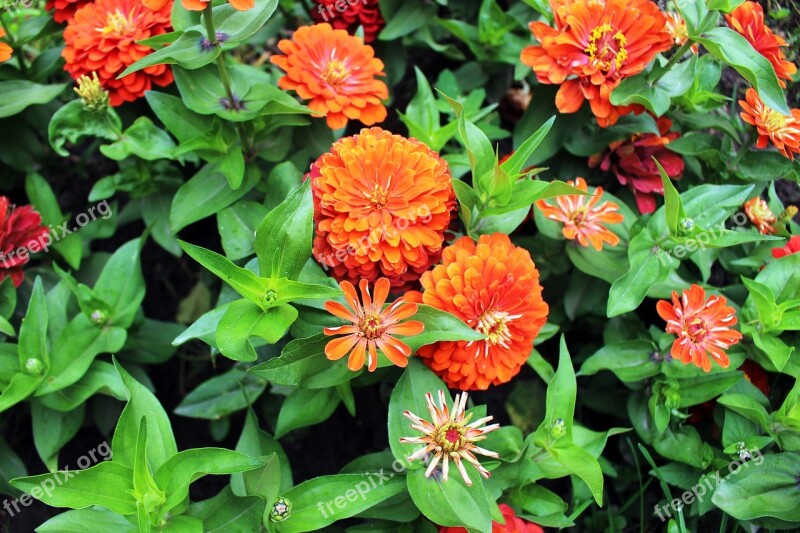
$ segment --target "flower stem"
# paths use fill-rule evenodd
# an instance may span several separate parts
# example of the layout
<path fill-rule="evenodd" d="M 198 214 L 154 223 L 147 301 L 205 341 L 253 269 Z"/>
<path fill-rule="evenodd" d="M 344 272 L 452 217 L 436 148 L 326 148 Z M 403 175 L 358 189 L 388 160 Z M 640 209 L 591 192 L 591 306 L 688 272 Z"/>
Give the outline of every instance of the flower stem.
<path fill-rule="evenodd" d="M 653 85 L 673 67 L 696 42 L 690 37 L 686 41 L 670 59 L 661 71 L 650 79 L 648 81 L 650 85 Z M 713 17 L 717 16 L 717 12 L 711 9 L 705 16 L 699 25 L 699 28 L 705 28 L 711 21 Z"/>
<path fill-rule="evenodd" d="M 221 82 L 225 90 L 229 105 L 231 109 L 235 109 L 236 104 L 223 54 L 221 53 L 216 57 L 216 62 Z M 217 47 L 221 46 L 217 36 L 213 20 L 212 5 L 210 1 L 204 9 L 202 14 L 209 42 L 212 46 Z M 251 160 L 255 154 L 251 140 L 246 134 L 242 122 L 237 122 L 237 129 L 242 147 L 244 151 L 246 160 Z"/>
<path fill-rule="evenodd" d="M 15 57 L 17 57 L 20 71 L 23 75 L 27 75 L 27 70 L 24 58 L 24 53 L 21 47 L 17 48 L 17 43 L 11 31 L 4 18 L 0 15 L 0 23 L 5 30 L 7 37 L 10 42 L 10 47 L 16 51 Z"/>

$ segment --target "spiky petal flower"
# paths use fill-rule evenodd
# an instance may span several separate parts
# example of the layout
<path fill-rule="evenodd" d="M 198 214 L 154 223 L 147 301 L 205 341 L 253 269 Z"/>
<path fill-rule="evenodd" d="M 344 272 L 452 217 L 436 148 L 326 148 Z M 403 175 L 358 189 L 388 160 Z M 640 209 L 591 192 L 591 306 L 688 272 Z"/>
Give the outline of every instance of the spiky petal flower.
<path fill-rule="evenodd" d="M 164 64 L 151 66 L 117 80 L 117 78 L 127 67 L 152 52 L 150 48 L 136 42 L 171 31 L 170 15 L 172 6 L 171 0 L 157 11 L 145 7 L 140 0 L 98 0 L 79 9 L 64 30 L 65 47 L 61 54 L 66 61 L 65 68 L 75 80 L 96 71 L 101 85 L 109 92 L 110 105 L 115 106 L 138 99 L 154 85 L 163 87 L 173 82 L 173 76 L 170 67 Z"/>
<path fill-rule="evenodd" d="M 4 62 L 11 58 L 13 50 L 7 43 L 0 42 L 0 62 Z M 0 39 L 6 36 L 6 31 L 2 28 L 0 28 Z"/>
<path fill-rule="evenodd" d="M 744 211 L 752 223 L 757 226 L 760 233 L 767 235 L 777 233 L 777 229 L 774 226 L 777 220 L 776 216 L 772 211 L 767 203 L 763 198 L 757 196 L 747 201 L 744 205 Z"/>
<path fill-rule="evenodd" d="M 476 341 L 442 341 L 422 347 L 416 352 L 450 387 L 465 390 L 484 390 L 491 386 L 506 383 L 519 372 L 531 353 L 533 342 L 547 318 L 549 307 L 543 300 L 538 271 L 527 250 L 514 246 L 506 234 L 481 235 L 477 243 L 469 237 L 462 237 L 444 250 L 441 264 L 421 277 L 423 292 L 409 292 L 406 296 L 407 300 L 421 302 L 456 315 L 476 331 L 486 335 L 487 339 Z"/>
<path fill-rule="evenodd" d="M 602 250 L 604 242 L 612 246 L 619 244 L 619 237 L 608 229 L 604 224 L 614 224 L 621 223 L 624 219 L 616 203 L 607 201 L 597 205 L 603 194 L 603 187 L 597 187 L 591 196 L 575 195 L 563 195 L 555 198 L 556 206 L 552 205 L 544 200 L 537 201 L 536 206 L 546 218 L 563 223 L 562 233 L 567 240 L 577 240 L 580 245 L 585 247 L 590 245 L 598 251 Z M 566 182 L 583 191 L 588 191 L 587 184 L 581 176 L 572 181 Z"/>
<path fill-rule="evenodd" d="M 440 258 L 445 233 L 455 212 L 456 200 L 447 163 L 422 143 L 378 128 L 363 129 L 358 135 L 340 139 L 312 165 L 309 176 L 314 200 L 314 217 L 316 229 L 313 252 L 315 258 L 339 280 L 348 280 L 354 283 L 363 278 L 372 281 L 382 276 L 388 278 L 395 289 L 407 289 Z"/>
<path fill-rule="evenodd" d="M 599 125 L 603 127 L 615 124 L 620 116 L 633 112 L 640 113 L 645 109 L 639 105 L 615 106 L 610 103 L 610 95 L 623 79 L 642 72 L 658 53 L 668 50 L 673 46 L 673 38 L 667 28 L 667 19 L 655 3 L 647 0 L 550 0 L 554 16 L 554 28 L 542 22 L 532 22 L 529 27 L 540 44 L 523 49 L 521 56 L 522 62 L 533 68 L 539 83 L 560 85 L 555 104 L 561 113 L 575 113 L 587 99 Z"/>
<path fill-rule="evenodd" d="M 353 34 L 360 26 L 364 28 L 364 42 L 369 43 L 374 41 L 380 31 L 385 25 L 380 9 L 378 0 L 357 0 L 348 2 L 343 11 L 338 7 L 342 4 L 336 0 L 315 0 L 317 7 L 311 10 L 312 18 L 317 22 L 330 22 L 335 29 L 343 29 Z"/>
<path fill-rule="evenodd" d="M 790 238 L 788 242 L 785 246 L 773 248 L 771 251 L 773 258 L 778 259 L 788 255 L 800 252 L 800 235 L 795 235 Z"/>
<path fill-rule="evenodd" d="M 766 106 L 763 102 L 755 89 L 749 88 L 746 93 L 746 100 L 738 100 L 743 111 L 739 114 L 744 121 L 757 128 L 758 136 L 756 146 L 761 149 L 766 148 L 769 140 L 784 156 L 793 161 L 795 154 L 800 154 L 800 109 L 791 109 L 791 115 L 784 115 Z"/>
<path fill-rule="evenodd" d="M 464 392 L 455 396 L 452 413 L 448 408 L 444 391 L 438 390 L 439 407 L 435 405 L 432 393 L 426 393 L 426 401 L 431 420 L 425 420 L 407 410 L 402 414 L 412 422 L 410 427 L 424 435 L 417 437 L 402 437 L 399 442 L 406 444 L 421 444 L 425 445 L 406 459 L 410 462 L 422 459 L 426 456 L 431 455 L 424 475 L 429 478 L 440 464 L 441 465 L 442 481 L 448 481 L 450 460 L 454 463 L 466 485 L 471 486 L 472 482 L 465 468 L 465 462 L 470 463 L 484 478 L 490 478 L 490 473 L 479 462 L 475 454 L 493 458 L 500 458 L 497 453 L 479 447 L 475 443 L 485 440 L 487 434 L 499 428 L 499 424 L 484 425 L 492 420 L 491 415 L 469 423 L 472 414 L 467 415 L 465 408 L 468 394 Z"/>
<path fill-rule="evenodd" d="M 358 120 L 368 126 L 382 122 L 387 117 L 387 111 L 382 103 L 388 96 L 388 89 L 384 82 L 375 78 L 385 76 L 383 62 L 375 56 L 374 49 L 357 37 L 351 36 L 344 30 L 334 30 L 328 22 L 309 26 L 304 26 L 295 31 L 291 39 L 280 40 L 278 47 L 285 55 L 273 55 L 269 60 L 287 73 L 277 81 L 282 90 L 295 90 L 300 97 L 309 101 L 308 108 L 327 116 L 327 125 L 333 129 L 344 128 L 349 120 Z"/>
<path fill-rule="evenodd" d="M 325 308 L 332 314 L 349 322 L 351 324 L 323 329 L 326 336 L 346 334 L 329 342 L 324 349 L 328 359 L 337 360 L 349 354 L 348 369 L 355 371 L 360 370 L 364 365 L 366 359 L 369 372 L 375 371 L 378 364 L 377 350 L 381 351 L 391 362 L 400 367 L 405 367 L 412 350 L 409 346 L 397 339 L 392 335 L 417 335 L 424 330 L 424 323 L 417 321 L 398 322 L 414 315 L 418 308 L 416 304 L 399 299 L 384 310 L 383 306 L 389 294 L 390 282 L 385 278 L 380 278 L 375 285 L 374 300 L 370 295 L 367 280 L 361 280 L 360 287 L 363 303 L 359 299 L 354 286 L 346 281 L 339 283 L 350 309 L 336 301 L 325 302 Z"/>
<path fill-rule="evenodd" d="M 773 32 L 764 22 L 764 15 L 762 6 L 756 2 L 747 0 L 726 16 L 727 21 L 731 28 L 743 36 L 753 47 L 759 53 L 769 60 L 774 69 L 782 87 L 786 86 L 785 80 L 791 81 L 793 74 L 797 72 L 797 67 L 786 59 L 781 48 L 789 46 L 785 40 Z"/>
<path fill-rule="evenodd" d="M 681 298 L 674 290 L 672 294 L 672 303 L 663 299 L 657 303 L 657 311 L 660 317 L 667 322 L 666 332 L 674 334 L 678 337 L 674 342 L 671 351 L 671 356 L 685 364 L 691 363 L 710 373 L 712 359 L 723 368 L 729 367 L 729 359 L 725 351 L 742 339 L 742 334 L 731 328 L 738 322 L 734 308 L 727 306 L 727 299 L 722 296 L 712 295 L 706 300 L 705 290 L 695 283 L 688 290 L 684 289 Z"/>

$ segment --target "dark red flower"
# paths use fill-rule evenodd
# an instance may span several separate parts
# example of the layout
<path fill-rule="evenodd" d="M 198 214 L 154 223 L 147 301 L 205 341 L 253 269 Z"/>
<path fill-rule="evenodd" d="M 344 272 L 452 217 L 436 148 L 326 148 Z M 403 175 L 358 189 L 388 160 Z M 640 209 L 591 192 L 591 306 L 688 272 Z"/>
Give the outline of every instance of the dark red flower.
<path fill-rule="evenodd" d="M 613 171 L 622 185 L 628 185 L 634 194 L 640 212 L 646 214 L 656 210 L 655 194 L 664 195 L 663 185 L 658 169 L 652 158 L 656 158 L 671 179 L 681 179 L 684 168 L 684 162 L 681 156 L 667 149 L 666 145 L 681 136 L 679 132 L 669 132 L 673 122 L 665 117 L 656 119 L 660 134 L 647 133 L 634 135 L 628 139 L 612 143 L 606 152 L 590 157 L 589 165 L 593 167 L 599 165 L 603 171 Z"/>
<path fill-rule="evenodd" d="M 364 26 L 364 42 L 369 43 L 375 40 L 376 36 L 385 25 L 385 22 L 380 11 L 378 0 L 315 0 L 317 7 L 313 9 L 311 15 L 316 22 L 328 22 L 336 29 L 343 29 L 353 34 L 359 26 Z M 337 6 L 343 7 L 341 11 Z"/>
<path fill-rule="evenodd" d="M 795 235 L 790 238 L 788 243 L 783 247 L 776 247 L 771 250 L 772 256 L 776 259 L 778 259 L 791 254 L 800 252 L 800 235 Z"/>
<path fill-rule="evenodd" d="M 40 251 L 45 241 L 49 242 L 48 228 L 43 226 L 40 214 L 29 205 L 18 207 L 14 207 L 6 196 L 0 196 L 0 282 L 10 275 L 15 286 L 19 286 L 24 278 L 23 266 L 29 261 L 29 253 Z"/>
<path fill-rule="evenodd" d="M 492 533 L 544 533 L 543 528 L 536 524 L 522 520 L 516 516 L 514 510 L 506 504 L 500 504 L 499 507 L 505 521 L 505 525 L 495 521 L 492 524 Z M 439 533 L 467 533 L 467 529 L 460 527 L 440 527 Z"/>

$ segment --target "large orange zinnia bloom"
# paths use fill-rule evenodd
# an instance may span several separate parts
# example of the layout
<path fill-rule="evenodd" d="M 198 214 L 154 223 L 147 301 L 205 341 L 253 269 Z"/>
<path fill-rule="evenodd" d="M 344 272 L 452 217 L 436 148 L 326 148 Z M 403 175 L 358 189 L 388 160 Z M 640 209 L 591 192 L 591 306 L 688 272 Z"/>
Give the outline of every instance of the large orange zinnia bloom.
<path fill-rule="evenodd" d="M 54 20 L 59 23 L 66 22 L 73 18 L 76 11 L 85 5 L 91 2 L 91 0 L 47 0 L 46 5 L 46 10 L 54 10 L 53 16 Z"/>
<path fill-rule="evenodd" d="M 546 218 L 563 223 L 562 233 L 567 240 L 577 240 L 580 245 L 586 247 L 590 245 L 598 251 L 602 250 L 604 242 L 612 246 L 619 244 L 619 237 L 607 229 L 605 224 L 614 224 L 622 222 L 625 218 L 619 212 L 619 206 L 613 202 L 607 201 L 598 206 L 603 193 L 602 187 L 597 187 L 591 196 L 577 195 L 563 195 L 555 198 L 556 206 L 552 205 L 543 200 L 537 200 L 536 206 Z M 583 191 L 588 191 L 587 184 L 581 176 L 574 181 L 566 182 Z"/>
<path fill-rule="evenodd" d="M 445 382 L 449 387 L 464 390 L 485 390 L 492 384 L 497 385 L 505 383 L 518 373 L 530 355 L 534 340 L 547 319 L 549 308 L 543 300 L 538 271 L 527 250 L 513 245 L 506 234 L 497 233 L 490 235 L 482 235 L 476 244 L 470 237 L 462 237 L 444 250 L 441 264 L 422 276 L 423 293 L 411 292 L 406 295 L 408 300 L 421 302 L 456 315 L 475 330 L 487 335 L 488 339 L 479 341 L 444 341 L 421 347 L 417 353 Z"/>
<path fill-rule="evenodd" d="M 0 42 L 0 62 L 8 61 L 12 55 L 13 49 L 6 43 Z M 2 38 L 7 34 L 3 28 L 0 28 L 0 38 Z"/>
<path fill-rule="evenodd" d="M 402 137 L 376 127 L 362 130 L 360 134 L 340 139 L 312 165 L 309 175 L 314 199 L 314 219 L 317 224 L 313 250 L 314 256 L 326 270 L 332 267 L 334 278 L 355 282 L 363 278 L 373 282 L 379 277 L 387 277 L 396 289 L 408 288 L 440 257 L 445 235 L 456 207 L 455 196 L 447 163 L 420 141 Z"/>
<path fill-rule="evenodd" d="M 707 372 L 711 369 L 711 358 L 723 368 L 729 367 L 729 359 L 725 351 L 742 339 L 742 334 L 731 327 L 738 323 L 734 308 L 727 306 L 726 297 L 713 295 L 706 300 L 705 290 L 695 283 L 688 290 L 684 290 L 681 297 L 674 290 L 672 294 L 672 303 L 663 299 L 657 303 L 657 311 L 660 317 L 667 322 L 666 332 L 678 335 L 671 349 L 671 356 L 685 364 L 691 363 Z"/>
<path fill-rule="evenodd" d="M 644 0 L 550 0 L 555 22 L 555 29 L 542 22 L 532 22 L 529 27 L 540 44 L 525 48 L 521 55 L 522 63 L 532 67 L 540 83 L 561 85 L 556 97 L 556 106 L 561 113 L 572 113 L 577 111 L 587 99 L 599 125 L 604 127 L 615 123 L 620 116 L 633 112 L 640 113 L 644 109 L 641 105 L 613 106 L 609 100 L 611 92 L 623 79 L 642 72 L 658 53 L 668 50 L 673 46 L 673 38 L 667 27 L 667 18 L 652 1 Z"/>
<path fill-rule="evenodd" d="M 784 80 L 792 81 L 792 75 L 797 72 L 797 67 L 786 59 L 781 48 L 789 46 L 785 40 L 773 32 L 764 22 L 764 15 L 762 6 L 755 2 L 748 0 L 731 12 L 726 18 L 730 27 L 747 39 L 756 51 L 770 61 L 782 87 L 786 87 Z"/>
<path fill-rule="evenodd" d="M 791 115 L 784 115 L 766 106 L 763 102 L 755 89 L 749 88 L 746 93 L 746 100 L 738 100 L 743 111 L 739 114 L 744 121 L 756 127 L 758 132 L 757 147 L 761 149 L 766 148 L 769 140 L 783 155 L 791 160 L 795 159 L 793 154 L 800 154 L 800 109 L 791 109 Z"/>
<path fill-rule="evenodd" d="M 375 76 L 385 76 L 383 62 L 374 56 L 374 49 L 357 37 L 351 36 L 344 30 L 334 30 L 328 22 L 309 26 L 304 26 L 295 31 L 291 40 L 285 39 L 278 42 L 278 47 L 285 55 L 273 55 L 269 60 L 287 73 L 277 83 L 284 90 L 295 90 L 301 98 L 309 100 L 308 108 L 327 116 L 327 125 L 333 129 L 344 128 L 349 120 L 358 120 L 367 126 L 383 122 L 388 112 L 381 102 L 388 97 L 388 89 L 383 81 L 378 80 Z"/>
<path fill-rule="evenodd" d="M 330 341 L 325 348 L 325 353 L 328 359 L 337 361 L 349 353 L 348 368 L 353 371 L 360 370 L 364 365 L 366 358 L 369 372 L 374 371 L 378 365 L 377 349 L 381 351 L 392 363 L 400 367 L 407 367 L 407 358 L 412 354 L 409 346 L 397 339 L 392 335 L 419 335 L 424 329 L 424 324 L 419 321 L 399 322 L 412 316 L 417 312 L 418 305 L 399 299 L 384 310 L 383 306 L 389 294 L 390 282 L 385 278 L 381 278 L 375 283 L 374 299 L 370 296 L 367 280 L 361 280 L 359 286 L 362 296 L 363 306 L 359 299 L 354 286 L 345 280 L 340 285 L 350 309 L 336 301 L 325 302 L 325 308 L 332 314 L 351 323 L 336 327 L 328 327 L 324 329 L 325 335 L 336 335 L 345 334 L 345 336 Z"/>
<path fill-rule="evenodd" d="M 169 65 L 155 65 L 128 75 L 121 79 L 116 79 L 127 67 L 152 52 L 150 48 L 135 42 L 171 31 L 170 16 L 172 5 L 171 0 L 159 10 L 152 10 L 144 6 L 140 0 L 98 0 L 79 9 L 68 23 L 64 33 L 65 47 L 62 54 L 66 61 L 65 68 L 75 80 L 96 71 L 103 88 L 109 91 L 110 105 L 115 106 L 138 99 L 155 85 L 164 87 L 174 80 Z"/>

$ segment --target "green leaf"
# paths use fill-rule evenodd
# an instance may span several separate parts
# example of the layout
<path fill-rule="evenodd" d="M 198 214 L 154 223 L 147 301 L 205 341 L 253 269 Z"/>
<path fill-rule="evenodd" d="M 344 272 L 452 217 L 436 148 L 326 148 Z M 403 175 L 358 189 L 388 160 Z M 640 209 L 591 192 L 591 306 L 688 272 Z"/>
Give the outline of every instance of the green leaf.
<path fill-rule="evenodd" d="M 218 420 L 247 407 L 259 398 L 266 388 L 266 383 L 252 376 L 241 367 L 235 366 L 228 371 L 204 382 L 185 396 L 174 412 L 179 415 L 195 418 Z"/>
<path fill-rule="evenodd" d="M 424 304 L 418 304 L 418 312 L 410 319 L 421 321 L 425 326 L 423 332 L 416 336 L 402 338 L 403 342 L 410 346 L 413 354 L 422 346 L 439 341 L 455 341 L 459 340 L 474 341 L 486 339 L 485 335 L 474 330 L 468 326 L 459 318 L 449 313 Z"/>
<path fill-rule="evenodd" d="M 208 129 L 209 124 L 207 118 L 189 110 L 178 97 L 157 91 L 146 91 L 145 97 L 152 110 L 167 129 L 182 144 L 196 138 Z"/>
<path fill-rule="evenodd" d="M 131 376 L 120 364 L 115 361 L 115 366 L 124 384 L 128 390 L 128 402 L 121 414 L 113 435 L 112 446 L 114 462 L 132 468 L 135 460 L 135 453 L 141 420 L 146 417 L 148 428 L 148 433 L 154 437 L 148 442 L 147 454 L 148 462 L 152 468 L 157 469 L 178 452 L 169 418 L 157 398 L 145 387 Z"/>
<path fill-rule="evenodd" d="M 540 447 L 550 446 L 562 438 L 566 442 L 572 442 L 572 431 L 577 389 L 575 374 L 563 334 L 560 343 L 560 351 L 558 368 L 554 376 L 548 384 L 547 391 L 545 417 L 535 434 L 534 441 Z M 562 427 L 562 429 L 554 429 L 554 425 Z"/>
<path fill-rule="evenodd" d="M 142 159 L 152 161 L 160 159 L 173 159 L 173 152 L 175 145 L 170 136 L 163 130 L 159 129 L 148 117 L 139 117 L 114 143 L 100 146 L 101 153 L 112 160 L 121 161 L 133 155 Z"/>
<path fill-rule="evenodd" d="M 225 48 L 244 42 L 261 30 L 273 14 L 279 4 L 279 0 L 255 0 L 254 7 L 244 11 L 236 9 L 227 2 L 213 9 L 213 20 L 216 31 L 226 35 Z"/>
<path fill-rule="evenodd" d="M 19 340 L 19 356 L 20 368 L 25 369 L 31 359 L 39 362 L 45 371 L 50 365 L 50 349 L 48 335 L 48 316 L 43 287 L 41 278 L 37 277 L 35 281 L 27 311 L 20 327 Z"/>
<path fill-rule="evenodd" d="M 35 529 L 40 533 L 95 533 L 99 531 L 113 531 L 117 533 L 131 533 L 138 531 L 136 527 L 123 517 L 118 514 L 104 509 L 87 508 L 68 511 L 54 516 Z"/>
<path fill-rule="evenodd" d="M 307 180 L 289 197 L 269 213 L 256 230 L 255 247 L 259 262 L 261 275 L 275 279 L 285 277 L 291 280 L 296 280 L 311 254 L 313 231 L 313 204 L 309 180 Z"/>
<path fill-rule="evenodd" d="M 282 351 L 280 357 L 274 358 L 250 369 L 249 372 L 271 383 L 313 389 L 332 387 L 348 381 L 360 373 L 348 370 L 345 358 L 335 361 L 328 360 L 324 353 L 325 345 L 333 339 L 321 333 L 311 337 L 293 340 L 286 345 Z"/>
<path fill-rule="evenodd" d="M 385 19 L 389 21 L 378 36 L 381 41 L 390 41 L 398 38 L 417 30 L 429 23 L 433 18 L 437 12 L 437 8 L 436 4 L 423 2 L 422 0 L 411 0 L 401 3 L 398 11 L 392 15 L 392 17 Z"/>
<path fill-rule="evenodd" d="M 189 496 L 189 485 L 194 481 L 208 474 L 228 474 L 252 470 L 263 465 L 261 461 L 235 451 L 221 448 L 198 448 L 181 452 L 173 456 L 158 469 L 155 477 L 156 483 L 165 492 L 167 499 L 160 509 L 160 513 L 165 514 Z"/>
<path fill-rule="evenodd" d="M 657 116 L 664 115 L 669 108 L 671 99 L 666 90 L 660 85 L 653 85 L 649 83 L 647 74 L 643 73 L 638 75 L 623 79 L 621 83 L 611 92 L 610 100 L 613 105 L 622 106 L 637 104 L 642 105 Z"/>
<path fill-rule="evenodd" d="M 228 308 L 218 325 L 216 335 L 216 342 L 219 349 L 226 357 L 239 361 L 255 361 L 257 357 L 255 350 L 250 340 L 251 337 L 258 337 L 270 344 L 276 343 L 285 335 L 292 323 L 296 320 L 298 313 L 296 309 L 289 305 L 280 305 L 269 308 L 266 312 L 252 302 L 245 300 L 239 300 L 229 304 Z"/>
<path fill-rule="evenodd" d="M 136 513 L 136 501 L 130 493 L 133 489 L 132 481 L 133 477 L 132 469 L 115 461 L 105 461 L 79 472 L 70 472 L 66 471 L 14 479 L 10 484 L 52 507 L 65 507 L 77 509 L 97 505 L 104 507 L 120 515 L 132 515 Z"/>
<path fill-rule="evenodd" d="M 258 420 L 252 409 L 248 409 L 244 426 L 242 433 L 236 445 L 236 451 L 240 452 L 252 457 L 262 457 L 275 455 L 280 464 L 280 483 L 271 490 L 286 491 L 293 486 L 292 470 L 285 452 L 278 441 L 271 435 L 259 427 Z M 233 474 L 231 478 L 231 486 L 235 494 L 242 496 L 247 494 L 248 487 L 252 488 L 252 478 L 261 476 L 257 470 L 238 474 Z"/>
<path fill-rule="evenodd" d="M 501 164 L 501 168 L 507 173 L 512 176 L 520 174 L 526 163 L 547 136 L 557 117 L 553 116 L 543 124 L 519 146 L 505 162 Z"/>
<path fill-rule="evenodd" d="M 0 412 L 4 411 L 29 397 L 36 389 L 42 381 L 42 377 L 29 375 L 21 372 L 13 375 L 9 383 L 0 395 Z"/>
<path fill-rule="evenodd" d="M 145 295 L 145 285 L 140 263 L 140 253 L 141 243 L 140 239 L 133 239 L 117 249 L 104 266 L 94 287 L 96 296 L 111 307 L 112 313 L 109 322 L 115 326 L 127 329 L 133 322 Z"/>
<path fill-rule="evenodd" d="M 392 473 L 379 472 L 368 476 L 357 474 L 343 474 L 328 476 L 320 476 L 300 484 L 283 494 L 286 499 L 292 502 L 292 511 L 288 519 L 275 525 L 278 533 L 298 533 L 320 529 L 337 521 L 352 517 L 405 490 L 405 479 Z"/>
<path fill-rule="evenodd" d="M 679 225 L 686 216 L 684 212 L 680 196 L 673 183 L 657 159 L 653 156 L 653 160 L 658 169 L 664 190 L 665 202 L 665 212 L 667 224 L 670 234 L 674 237 L 679 235 Z"/>
<path fill-rule="evenodd" d="M 653 354 L 658 352 L 652 341 L 640 340 L 631 340 L 608 344 L 586 359 L 577 375 L 582 376 L 591 376 L 602 370 L 610 370 L 621 380 L 625 382 L 637 382 L 656 375 L 660 372 L 661 364 L 653 359 Z"/>
<path fill-rule="evenodd" d="M 765 408 L 757 401 L 753 398 L 745 394 L 726 394 L 717 399 L 718 403 L 739 414 L 760 426 L 762 429 L 767 430 L 770 426 L 770 418 Z"/>
<path fill-rule="evenodd" d="M 227 533 L 237 531 L 246 532 L 260 530 L 265 507 L 265 501 L 257 497 L 237 497 L 231 491 L 230 487 L 225 487 L 217 496 L 201 502 L 193 503 L 188 509 L 186 514 L 202 520 L 202 530 L 206 533 Z"/>
<path fill-rule="evenodd" d="M 125 69 L 116 79 L 120 79 L 140 70 L 156 65 L 163 64 L 171 65 L 176 64 L 185 69 L 198 69 L 214 61 L 221 52 L 221 46 L 203 46 L 203 42 L 207 40 L 204 34 L 197 30 L 190 30 L 185 32 L 172 44 L 146 55 Z"/>
<path fill-rule="evenodd" d="M 679 408 L 684 408 L 710 401 L 726 391 L 738 382 L 742 380 L 743 372 L 734 371 L 732 372 L 717 372 L 703 375 L 691 378 L 679 379 L 678 381 L 680 394 L 680 401 L 677 406 Z"/>
<path fill-rule="evenodd" d="M 490 173 L 497 162 L 497 158 L 492 145 L 487 136 L 472 122 L 466 118 L 463 105 L 444 94 L 442 95 L 454 110 L 458 118 L 458 128 L 460 139 L 467 151 L 472 171 L 473 178 L 479 178 Z M 476 186 L 476 191 L 481 199 L 486 200 L 492 191 L 481 190 Z"/>
<path fill-rule="evenodd" d="M 280 438 L 292 430 L 317 424 L 327 419 L 341 402 L 334 387 L 325 389 L 295 389 L 286 399 L 283 403 L 276 424 L 276 438 Z"/>
<path fill-rule="evenodd" d="M 217 214 L 218 227 L 223 249 L 227 257 L 235 261 L 249 256 L 254 253 L 254 240 L 255 230 L 268 212 L 267 208 L 261 204 L 253 201 L 240 201 L 224 209 Z"/>
<path fill-rule="evenodd" d="M 42 215 L 42 225 L 48 226 L 52 225 L 56 226 L 65 222 L 65 218 L 58 204 L 56 197 L 47 181 L 40 175 L 31 171 L 27 176 L 25 186 L 26 192 L 33 206 Z M 62 256 L 72 268 L 79 268 L 82 255 L 82 244 L 80 236 L 75 234 L 51 244 L 52 248 Z"/>
<path fill-rule="evenodd" d="M 489 504 L 489 498 L 484 489 L 482 482 L 479 478 L 473 481 L 472 487 L 467 487 L 459 476 L 452 472 L 447 482 L 432 476 L 426 479 L 423 469 L 408 472 L 407 479 L 408 489 L 414 503 L 427 518 L 435 523 L 443 526 L 458 527 L 466 527 L 470 531 L 477 531 L 483 533 L 490 533 L 492 528 Z"/>
<path fill-rule="evenodd" d="M 724 13 L 729 13 L 734 10 L 746 0 L 708 0 L 708 9 L 720 11 Z"/>
<path fill-rule="evenodd" d="M 652 286 L 666 279 L 669 271 L 677 266 L 677 262 L 661 250 L 655 242 L 647 229 L 643 229 L 631 240 L 628 252 L 630 267 L 627 273 L 613 282 L 609 294 L 607 309 L 607 316 L 610 318 L 636 309 L 642 302 Z"/>
<path fill-rule="evenodd" d="M 700 37 L 694 39 L 705 47 L 708 51 L 718 59 L 734 68 L 757 90 L 763 102 L 769 107 L 785 115 L 789 115 L 790 111 L 786 103 L 785 97 L 774 69 L 768 59 L 755 50 L 751 44 L 741 35 L 729 28 L 723 27 L 716 27 L 708 30 Z"/>
<path fill-rule="evenodd" d="M 126 389 L 118 373 L 113 365 L 99 360 L 94 360 L 82 378 L 74 384 L 50 394 L 38 397 L 41 403 L 51 409 L 66 412 L 75 409 L 96 393 L 102 393 L 120 400 L 126 400 Z"/>
<path fill-rule="evenodd" d="M 83 405 L 71 411 L 61 412 L 48 408 L 40 401 L 32 401 L 31 406 L 31 414 L 35 447 L 40 457 L 49 470 L 54 471 L 58 469 L 58 456 L 60 449 L 76 435 L 83 423 L 85 410 Z"/>
<path fill-rule="evenodd" d="M 51 101 L 59 95 L 65 88 L 66 84 L 43 85 L 24 80 L 0 81 L 0 94 L 3 94 L 3 98 L 0 102 L 0 118 L 16 115 L 31 105 L 45 104 Z"/>

